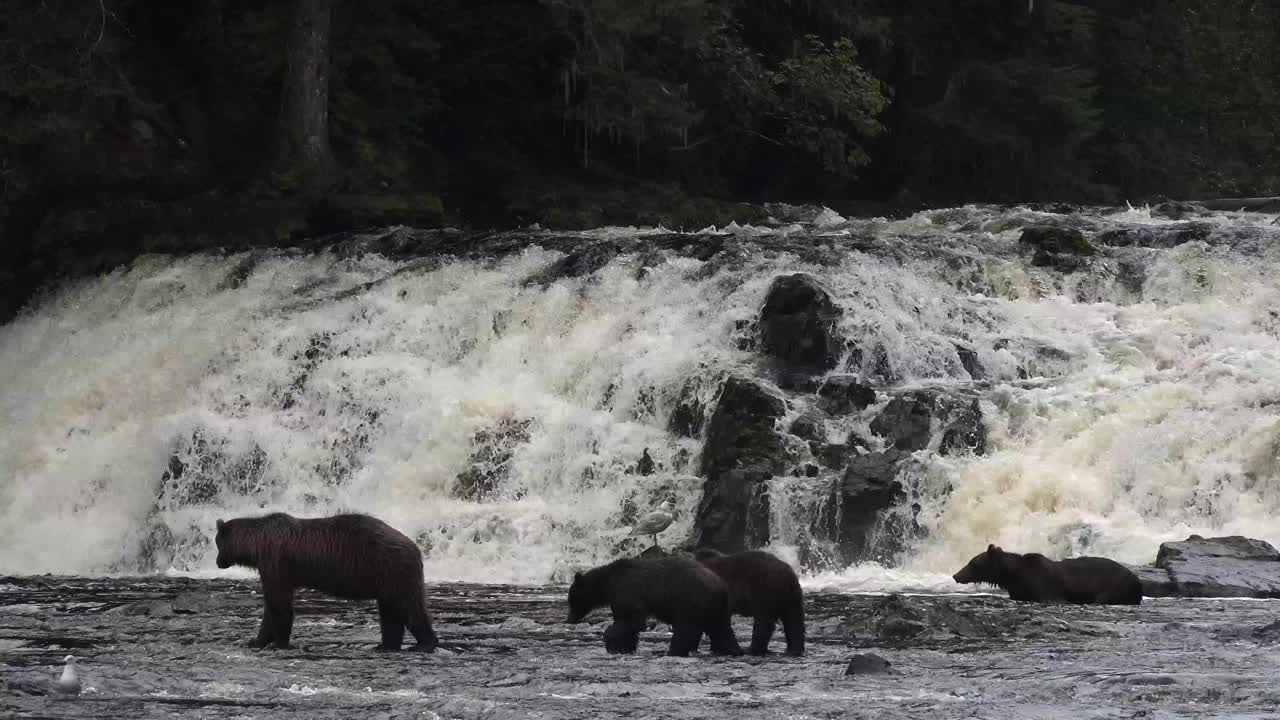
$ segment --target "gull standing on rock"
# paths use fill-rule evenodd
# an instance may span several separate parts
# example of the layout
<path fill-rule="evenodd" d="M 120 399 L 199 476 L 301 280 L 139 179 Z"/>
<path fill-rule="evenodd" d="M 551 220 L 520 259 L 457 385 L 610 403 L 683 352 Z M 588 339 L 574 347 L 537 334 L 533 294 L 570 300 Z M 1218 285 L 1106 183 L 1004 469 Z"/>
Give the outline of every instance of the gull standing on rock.
<path fill-rule="evenodd" d="M 664 500 L 657 510 L 649 513 L 640 519 L 628 536 L 648 535 L 652 537 L 654 546 L 657 546 L 657 534 L 668 528 L 673 521 L 674 505 L 668 500 Z"/>
<path fill-rule="evenodd" d="M 74 695 L 78 695 L 81 690 L 81 683 L 75 668 L 75 656 L 68 655 L 64 658 L 65 666 L 61 675 L 55 683 L 55 689 L 59 694 Z"/>

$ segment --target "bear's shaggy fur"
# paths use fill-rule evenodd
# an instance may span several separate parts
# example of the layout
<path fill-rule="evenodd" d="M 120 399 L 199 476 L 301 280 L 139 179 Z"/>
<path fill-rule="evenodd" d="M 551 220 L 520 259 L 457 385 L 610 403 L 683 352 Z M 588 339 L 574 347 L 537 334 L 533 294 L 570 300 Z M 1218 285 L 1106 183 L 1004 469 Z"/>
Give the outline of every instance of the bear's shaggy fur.
<path fill-rule="evenodd" d="M 293 619 L 293 594 L 297 588 L 311 588 L 343 599 L 376 599 L 379 612 L 382 650 L 399 651 L 406 626 L 418 642 L 414 649 L 432 652 L 438 643 L 426 607 L 421 551 L 411 539 L 378 519 L 360 514 L 347 514 L 315 519 L 301 519 L 282 513 L 217 521 L 217 566 L 224 569 L 236 565 L 258 569 L 264 597 L 264 613 L 257 637 L 249 644 L 253 647 L 289 648 Z"/>
<path fill-rule="evenodd" d="M 697 649 L 704 634 L 709 637 L 712 653 L 738 655 L 742 651 L 732 631 L 728 591 L 723 581 L 713 572 L 691 559 L 682 557 L 667 557 L 652 559 L 621 559 L 576 575 L 568 593 L 569 612 L 568 623 L 580 623 L 592 610 L 608 605 L 611 609 L 614 621 L 604 633 L 606 650 L 611 653 L 635 653 L 640 635 L 650 615 L 671 625 L 673 633 L 669 648 L 669 655 L 684 656 Z"/>
<path fill-rule="evenodd" d="M 1040 554 L 1022 554 L 1007 552 L 990 544 L 987 550 L 971 559 L 953 578 L 958 583 L 987 583 L 996 585 L 1007 591 L 1012 600 L 1045 603 L 1139 605 L 1143 596 L 1141 582 L 1129 568 L 1110 559 L 1098 557 L 1083 557 L 1054 561 Z"/>
<path fill-rule="evenodd" d="M 804 598 L 797 575 L 789 564 L 766 552 L 753 550 L 726 555 L 712 549 L 700 549 L 695 554 L 696 558 L 722 578 L 728 586 L 732 614 L 754 618 L 754 623 L 750 654 L 765 655 L 778 620 L 782 623 L 787 645 L 787 655 L 798 656 L 804 655 L 805 635 Z"/>

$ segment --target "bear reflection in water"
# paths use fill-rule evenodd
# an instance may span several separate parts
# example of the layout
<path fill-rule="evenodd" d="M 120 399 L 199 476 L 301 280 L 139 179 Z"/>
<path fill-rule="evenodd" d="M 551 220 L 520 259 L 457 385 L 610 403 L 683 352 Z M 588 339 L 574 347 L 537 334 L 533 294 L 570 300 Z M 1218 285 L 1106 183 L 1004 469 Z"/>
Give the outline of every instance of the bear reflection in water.
<path fill-rule="evenodd" d="M 1082 557 L 1055 561 L 1037 553 L 1023 554 L 1008 552 L 990 544 L 987 550 L 971 559 L 952 579 L 961 584 L 984 583 L 996 585 L 1007 591 L 1012 600 L 1029 602 L 1119 605 L 1138 605 L 1142 598 L 1141 582 L 1131 570 L 1118 562 L 1103 557 Z"/>

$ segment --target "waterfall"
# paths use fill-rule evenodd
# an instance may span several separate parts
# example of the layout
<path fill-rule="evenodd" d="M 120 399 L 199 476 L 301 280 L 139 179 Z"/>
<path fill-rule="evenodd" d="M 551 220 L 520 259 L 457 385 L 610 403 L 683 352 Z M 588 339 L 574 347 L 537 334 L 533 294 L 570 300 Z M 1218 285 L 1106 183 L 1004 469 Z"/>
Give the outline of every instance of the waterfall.
<path fill-rule="evenodd" d="M 632 519 L 670 496 L 678 512 L 662 543 L 676 545 L 692 531 L 702 493 L 701 440 L 672 430 L 677 408 L 713 408 L 720 384 L 730 372 L 773 383 L 752 341 L 753 327 L 773 278 L 798 271 L 819 279 L 842 311 L 838 330 L 860 354 L 841 358 L 841 370 L 876 378 L 882 396 L 871 408 L 830 419 L 824 430 L 833 437 L 854 434 L 881 448 L 870 422 L 898 390 L 964 391 L 977 398 L 987 439 L 985 453 L 917 451 L 906 485 L 920 529 L 885 566 L 822 567 L 822 582 L 861 587 L 937 584 L 988 542 L 1058 556 L 1086 552 L 1133 562 L 1150 561 L 1159 542 L 1194 532 L 1268 537 L 1280 505 L 1280 233 L 1260 215 L 1219 213 L 1182 222 L 1154 217 L 1148 210 L 1063 212 L 973 206 L 919 213 L 903 220 L 845 219 L 829 211 L 779 208 L 771 225 L 672 233 L 659 229 L 609 228 L 583 233 L 419 234 L 416 247 L 402 229 L 355 238 L 323 250 L 140 258 L 127 267 L 62 287 L 0 330 L 0 573 L 206 572 L 212 569 L 215 519 L 280 510 L 307 517 L 355 510 L 377 515 L 419 542 L 434 580 L 534 583 L 561 581 L 575 569 L 617 556 Z M 830 472 L 772 479 L 768 543 L 787 558 L 799 557 L 830 488 Z M 1102 253 L 1070 271 L 1035 263 L 1017 238 L 1034 223 L 1081 229 Z M 791 397 L 783 429 L 806 409 L 806 399 Z M 649 474 L 637 465 L 646 448 L 655 466 Z"/>

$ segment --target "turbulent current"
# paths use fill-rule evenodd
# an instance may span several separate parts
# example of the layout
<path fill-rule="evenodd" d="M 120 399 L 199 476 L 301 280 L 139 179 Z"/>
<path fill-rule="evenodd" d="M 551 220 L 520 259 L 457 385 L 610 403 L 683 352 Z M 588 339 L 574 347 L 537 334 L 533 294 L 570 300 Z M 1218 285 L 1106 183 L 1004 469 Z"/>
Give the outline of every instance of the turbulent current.
<path fill-rule="evenodd" d="M 1159 543 L 1195 532 L 1272 538 L 1280 501 L 1280 232 L 1269 216 L 1221 213 L 1173 221 L 1148 212 L 964 207 L 887 222 L 779 207 L 774 224 L 689 232 L 610 228 L 575 235 L 534 230 L 477 236 L 442 231 L 428 236 L 430 248 L 354 235 L 311 250 L 142 258 L 110 274 L 59 289 L 0 330 L 0 574 L 210 573 L 215 519 L 279 509 L 309 517 L 347 510 L 374 513 L 419 541 L 432 580 L 528 584 L 561 581 L 571 569 L 612 558 L 636 513 L 674 496 L 678 517 L 662 542 L 676 544 L 690 533 L 703 488 L 698 461 L 703 441 L 672 432 L 670 418 L 683 394 L 711 407 L 726 372 L 766 377 L 749 339 L 772 279 L 800 271 L 818 278 L 841 308 L 840 334 L 868 352 L 842 360 L 842 371 L 881 373 L 889 386 L 967 388 L 978 394 L 987 436 L 986 454 L 921 454 L 923 471 L 912 481 L 923 532 L 890 562 L 814 571 L 807 583 L 846 590 L 950 587 L 949 574 L 990 542 L 1058 557 L 1085 552 L 1136 563 L 1150 561 Z M 793 558 L 811 514 L 825 511 L 810 489 L 820 478 L 775 479 L 769 531 L 771 548 Z M 1071 271 L 1037 265 L 1018 239 L 1022 228 L 1040 223 L 1080 229 L 1101 252 Z M 874 408 L 846 419 L 846 432 L 864 427 Z M 655 471 L 638 468 L 646 448 Z"/>

